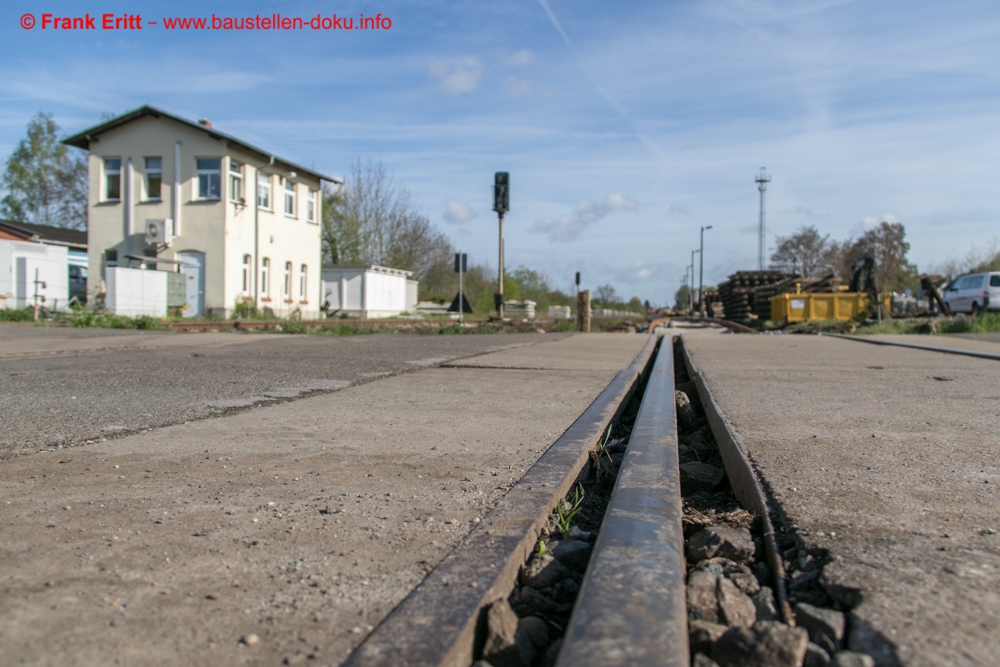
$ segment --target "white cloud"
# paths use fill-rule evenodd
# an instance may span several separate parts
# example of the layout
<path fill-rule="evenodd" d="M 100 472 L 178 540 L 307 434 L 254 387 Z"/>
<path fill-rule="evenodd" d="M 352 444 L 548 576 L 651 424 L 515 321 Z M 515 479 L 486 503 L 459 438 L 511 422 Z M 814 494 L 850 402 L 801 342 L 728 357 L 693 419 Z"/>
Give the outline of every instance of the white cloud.
<path fill-rule="evenodd" d="M 551 241 L 562 242 L 569 242 L 577 240 L 585 229 L 616 211 L 631 210 L 636 210 L 636 205 L 634 201 L 618 193 L 613 193 L 608 195 L 604 203 L 596 204 L 588 200 L 581 200 L 571 214 L 561 216 L 554 218 L 547 218 L 537 221 L 530 230 L 548 235 Z"/>
<path fill-rule="evenodd" d="M 453 199 L 448 199 L 446 209 L 443 215 L 444 219 L 448 222 L 461 225 L 467 223 L 477 216 L 476 212 L 467 204 Z"/>
<path fill-rule="evenodd" d="M 512 95 L 519 96 L 526 96 L 532 94 L 538 87 L 530 80 L 520 78 L 512 74 L 507 77 L 505 84 L 507 89 Z"/>
<path fill-rule="evenodd" d="M 810 219 L 825 217 L 814 211 L 812 208 L 800 205 L 794 208 L 786 209 L 786 212 Z"/>
<path fill-rule="evenodd" d="M 525 66 L 534 60 L 534 53 L 527 49 L 522 49 L 506 57 L 506 65 L 513 67 Z"/>
<path fill-rule="evenodd" d="M 461 56 L 450 59 L 433 58 L 429 66 L 429 73 L 440 80 L 442 89 L 449 94 L 457 94 L 470 92 L 475 89 L 483 73 L 484 67 L 481 60 L 474 56 Z"/>

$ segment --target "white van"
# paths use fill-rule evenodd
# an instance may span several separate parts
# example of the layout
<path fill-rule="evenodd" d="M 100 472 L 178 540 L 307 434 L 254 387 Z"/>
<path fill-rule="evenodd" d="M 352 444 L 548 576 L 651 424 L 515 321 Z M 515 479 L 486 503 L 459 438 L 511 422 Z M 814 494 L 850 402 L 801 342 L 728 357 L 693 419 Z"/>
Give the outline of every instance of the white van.
<path fill-rule="evenodd" d="M 989 272 L 963 275 L 957 278 L 944 288 L 942 295 L 952 312 L 966 312 L 978 314 L 986 310 L 1000 310 L 1000 272 Z"/>

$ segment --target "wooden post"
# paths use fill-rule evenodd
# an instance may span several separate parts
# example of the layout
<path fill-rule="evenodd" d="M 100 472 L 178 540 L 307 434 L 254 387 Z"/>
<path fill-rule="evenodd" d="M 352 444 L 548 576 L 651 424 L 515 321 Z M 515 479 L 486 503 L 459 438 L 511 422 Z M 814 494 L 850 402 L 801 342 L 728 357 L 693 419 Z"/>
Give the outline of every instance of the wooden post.
<path fill-rule="evenodd" d="M 590 332 L 591 321 L 590 312 L 590 295 L 589 290 L 581 290 L 577 296 L 577 331 L 584 332 Z"/>

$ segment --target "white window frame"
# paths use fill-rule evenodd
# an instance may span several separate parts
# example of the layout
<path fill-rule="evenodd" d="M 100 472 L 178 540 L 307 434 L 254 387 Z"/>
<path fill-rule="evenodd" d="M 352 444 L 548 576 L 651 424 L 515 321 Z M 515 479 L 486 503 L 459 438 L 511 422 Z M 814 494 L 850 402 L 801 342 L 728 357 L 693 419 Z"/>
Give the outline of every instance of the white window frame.
<path fill-rule="evenodd" d="M 316 191 L 311 189 L 307 189 L 307 222 L 314 223 L 316 222 Z"/>
<path fill-rule="evenodd" d="M 242 294 L 245 296 L 249 296 L 252 283 L 252 275 L 251 271 L 252 263 L 252 258 L 250 254 L 246 254 L 243 256 L 242 269 Z"/>
<path fill-rule="evenodd" d="M 162 201 L 163 183 L 162 156 L 149 156 L 144 158 L 145 174 L 145 192 L 147 201 Z M 150 186 L 150 177 L 154 175 L 159 178 L 159 193 L 155 196 L 151 195 L 152 189 Z M 159 167 L 150 167 L 150 160 L 155 160 L 159 161 Z"/>
<path fill-rule="evenodd" d="M 291 301 L 292 277 L 292 263 L 286 261 L 284 271 L 283 296 L 285 301 Z"/>
<path fill-rule="evenodd" d="M 307 292 L 307 279 L 308 269 L 306 264 L 302 264 L 300 268 L 300 280 L 299 291 L 300 293 L 299 298 L 301 302 L 306 302 Z"/>
<path fill-rule="evenodd" d="M 243 183 L 244 183 L 243 174 L 243 164 L 231 158 L 229 160 L 229 201 L 237 203 L 245 203 Z"/>
<path fill-rule="evenodd" d="M 286 217 L 296 218 L 297 207 L 295 183 L 289 179 L 286 178 L 284 190 L 284 213 Z"/>
<path fill-rule="evenodd" d="M 260 171 L 257 171 L 257 204 L 259 208 L 270 211 L 273 205 L 272 192 L 272 186 L 271 175 Z"/>
<path fill-rule="evenodd" d="M 261 298 L 269 298 L 269 277 L 270 259 L 266 257 L 262 258 L 261 270 L 261 274 L 260 278 L 261 282 Z"/>
<path fill-rule="evenodd" d="M 122 168 L 122 161 L 121 157 L 104 157 L 103 162 L 104 178 L 103 201 L 110 202 L 120 202 L 122 189 Z M 117 177 L 117 183 L 118 197 L 113 197 L 109 196 L 110 182 L 112 176 Z M 111 167 L 110 164 L 113 161 L 117 161 L 117 167 Z"/>
<path fill-rule="evenodd" d="M 197 194 L 196 199 L 200 201 L 216 201 L 221 200 L 222 196 L 221 190 L 222 186 L 222 181 L 221 177 L 222 169 L 222 157 L 195 157 L 196 165 L 196 182 Z M 202 160 L 218 160 L 219 164 L 218 168 L 203 168 L 197 164 Z M 202 176 L 206 176 L 209 178 L 208 185 L 208 197 L 202 192 Z M 217 196 L 211 196 L 211 181 L 214 174 L 218 190 Z"/>

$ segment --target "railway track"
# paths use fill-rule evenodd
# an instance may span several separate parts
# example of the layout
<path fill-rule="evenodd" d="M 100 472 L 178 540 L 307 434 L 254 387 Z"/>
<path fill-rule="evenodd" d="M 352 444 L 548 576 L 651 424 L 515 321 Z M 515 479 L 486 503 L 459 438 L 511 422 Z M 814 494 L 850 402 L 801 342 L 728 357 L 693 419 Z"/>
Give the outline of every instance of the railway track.
<path fill-rule="evenodd" d="M 785 572 L 764 495 L 749 464 L 734 440 L 711 395 L 679 340 L 651 336 L 643 352 L 601 395 L 449 556 L 374 630 L 343 664 L 353 667 L 380 665 L 559 665 L 640 665 L 687 666 L 694 656 L 703 661 L 716 645 L 720 665 L 745 664 L 726 660 L 726 651 L 754 655 L 736 626 L 764 619 L 765 636 L 750 639 L 761 645 L 789 644 L 788 665 L 802 664 L 808 638 L 805 630 L 797 628 L 785 592 Z M 579 500 L 581 483 L 596 489 L 605 470 L 604 458 L 619 464 L 611 450 L 624 453 L 596 536 L 573 528 L 559 536 L 554 523 Z M 744 616 L 717 605 L 716 612 L 694 609 L 687 593 L 693 571 L 701 572 L 723 591 L 730 576 L 746 588 L 729 595 L 750 603 L 750 592 L 768 590 L 770 615 L 766 616 L 755 598 Z M 737 531 L 749 541 L 752 522 L 757 540 L 738 564 L 718 555 L 742 558 L 723 551 L 692 559 L 690 538 L 704 529 Z M 579 574 L 564 572 L 555 584 L 545 578 L 568 544 L 590 554 Z M 729 477 L 699 486 L 697 475 L 714 466 L 694 460 L 703 458 L 724 467 Z M 714 439 L 719 453 L 697 453 L 699 438 Z M 715 515 L 723 527 L 697 521 Z M 705 510 L 705 503 L 722 503 L 719 510 Z M 725 522 L 743 522 L 731 529 Z"/>
<path fill-rule="evenodd" d="M 974 357 L 1000 361 L 1000 354 L 952 347 L 933 346 L 907 342 L 882 340 L 875 337 L 850 336 L 841 334 L 822 333 L 818 335 L 846 340 L 850 340 L 877 345 L 898 347 L 956 355 Z"/>

